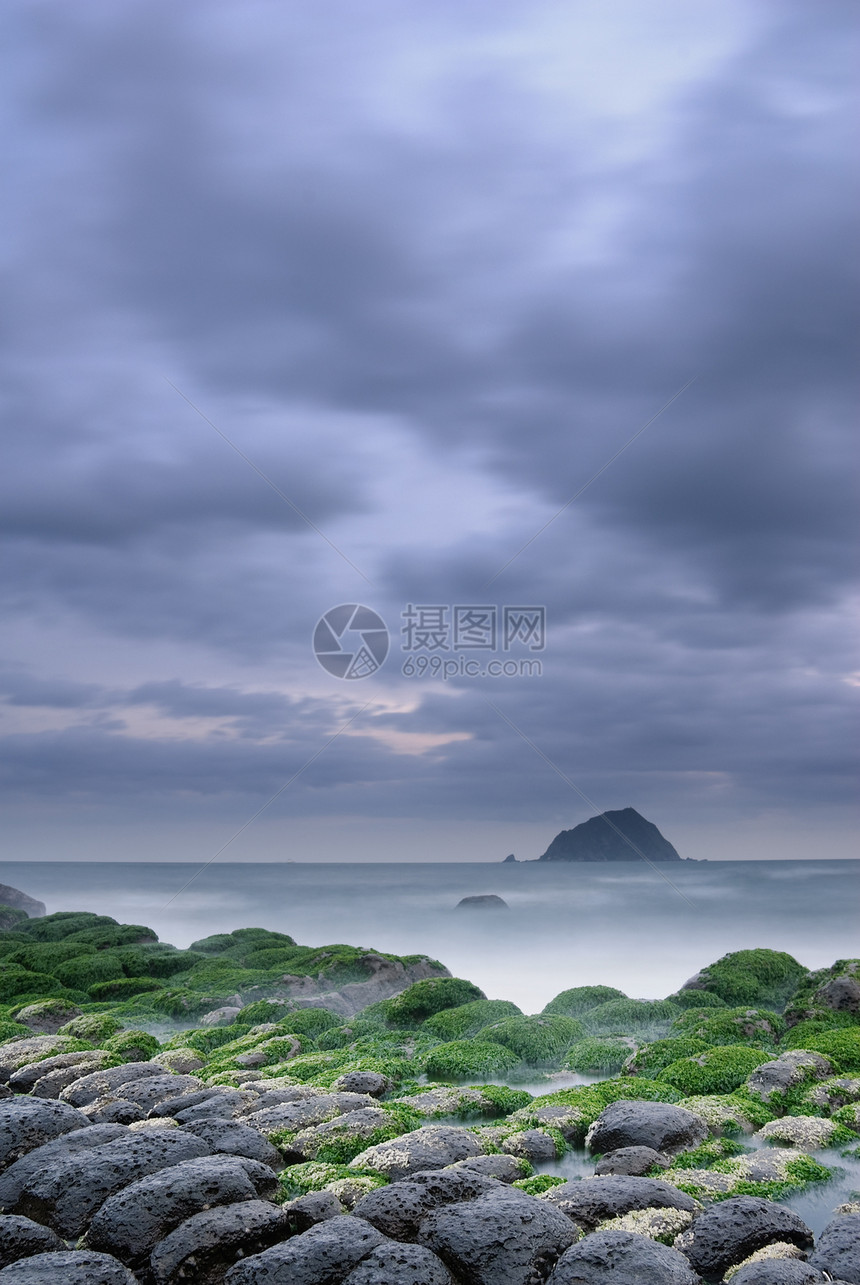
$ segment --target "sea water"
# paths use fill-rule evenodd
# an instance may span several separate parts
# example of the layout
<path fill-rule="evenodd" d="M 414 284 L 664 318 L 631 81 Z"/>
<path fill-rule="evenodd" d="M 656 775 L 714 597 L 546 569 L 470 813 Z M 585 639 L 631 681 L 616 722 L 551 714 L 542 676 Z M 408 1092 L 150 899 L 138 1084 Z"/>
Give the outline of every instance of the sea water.
<path fill-rule="evenodd" d="M 183 947 L 204 936 L 251 925 L 287 932 L 302 945 L 345 943 L 400 954 L 426 953 L 481 987 L 489 997 L 513 1000 L 526 1012 L 537 1012 L 560 990 L 582 984 L 607 983 L 636 998 L 659 998 L 671 993 L 704 965 L 733 950 L 760 946 L 789 952 L 809 968 L 823 967 L 842 957 L 860 955 L 860 861 L 670 862 L 656 870 L 642 862 L 601 864 L 537 863 L 403 864 L 215 863 L 207 867 L 174 863 L 0 862 L 0 880 L 45 901 L 48 911 L 82 909 L 153 927 L 161 939 Z M 507 902 L 507 909 L 457 909 L 462 897 L 493 893 Z"/>

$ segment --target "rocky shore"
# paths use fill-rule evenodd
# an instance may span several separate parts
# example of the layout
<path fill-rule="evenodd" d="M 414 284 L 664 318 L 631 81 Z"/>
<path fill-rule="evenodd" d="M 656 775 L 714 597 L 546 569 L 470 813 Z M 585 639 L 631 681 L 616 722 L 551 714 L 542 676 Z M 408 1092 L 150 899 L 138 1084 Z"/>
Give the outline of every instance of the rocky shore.
<path fill-rule="evenodd" d="M 803 1190 L 835 1190 L 838 1165 L 856 1164 L 860 1150 L 860 960 L 843 960 L 815 973 L 778 951 L 748 950 L 723 957 L 664 1000 L 635 1000 L 610 987 L 568 985 L 538 1015 L 525 1015 L 423 956 L 397 957 L 355 947 L 301 947 L 285 934 L 243 928 L 176 951 L 144 927 L 75 912 L 27 919 L 20 911 L 0 938 L 0 1285 L 180 1285 L 717 1285 L 860 1285 L 860 1197 L 843 1188 L 818 1236 L 786 1202 Z M 547 1092 L 534 1095 L 516 1085 L 542 1079 Z"/>

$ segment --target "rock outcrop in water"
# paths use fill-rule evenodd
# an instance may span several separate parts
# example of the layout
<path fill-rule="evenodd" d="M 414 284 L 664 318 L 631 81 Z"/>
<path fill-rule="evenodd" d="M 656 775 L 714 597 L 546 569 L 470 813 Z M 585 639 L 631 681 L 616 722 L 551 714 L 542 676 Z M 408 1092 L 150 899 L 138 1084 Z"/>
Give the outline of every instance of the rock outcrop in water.
<path fill-rule="evenodd" d="M 539 861 L 579 861 L 584 862 L 635 861 L 643 857 L 655 862 L 681 861 L 678 851 L 664 837 L 656 826 L 644 818 L 632 806 L 624 809 L 606 812 L 593 817 L 570 830 L 559 832 Z"/>
<path fill-rule="evenodd" d="M 0 884 L 0 905 L 24 912 L 30 918 L 40 918 L 46 916 L 46 905 L 14 887 Z"/>

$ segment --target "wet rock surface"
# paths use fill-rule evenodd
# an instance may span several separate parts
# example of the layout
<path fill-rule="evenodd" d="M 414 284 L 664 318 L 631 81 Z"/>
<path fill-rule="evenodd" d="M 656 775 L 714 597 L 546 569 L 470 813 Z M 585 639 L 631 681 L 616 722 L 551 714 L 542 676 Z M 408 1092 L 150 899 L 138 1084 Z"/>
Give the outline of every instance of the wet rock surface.
<path fill-rule="evenodd" d="M 705 1276 L 718 1278 L 734 1264 L 739 1264 L 752 1253 L 773 1242 L 782 1241 L 807 1249 L 812 1247 L 813 1237 L 810 1230 L 798 1215 L 770 1201 L 757 1197 L 741 1196 L 726 1200 L 707 1209 L 699 1217 L 690 1230 L 681 1234 L 675 1241 L 675 1247 L 686 1255 L 696 1270 Z"/>
<path fill-rule="evenodd" d="M 0 1282 L 4 1285 L 85 1285 L 136 1285 L 136 1278 L 124 1265 L 108 1255 L 87 1251 L 59 1251 L 36 1255 L 18 1262 L 0 1271 Z"/>
<path fill-rule="evenodd" d="M 860 1213 L 839 1216 L 826 1226 L 820 1237 L 814 1252 L 810 1256 L 810 1263 L 835 1278 L 842 1278 L 853 1283 L 860 1283 Z"/>
<path fill-rule="evenodd" d="M 392 1181 L 426 1169 L 441 1169 L 457 1161 L 481 1155 L 484 1149 L 476 1135 L 463 1128 L 441 1125 L 428 1126 L 402 1135 L 394 1140 L 377 1144 L 361 1152 L 352 1163 L 355 1167 L 369 1167 L 385 1173 Z"/>
<path fill-rule="evenodd" d="M 62 1250 L 64 1246 L 61 1240 L 49 1229 L 26 1218 L 12 1215 L 0 1217 L 0 1269 L 18 1260 L 36 1254 Z"/>
<path fill-rule="evenodd" d="M 700 1207 L 693 1198 L 667 1182 L 652 1178 L 610 1175 L 582 1181 L 572 1181 L 549 1189 L 541 1199 L 556 1207 L 583 1228 L 594 1229 L 600 1222 L 635 1210 L 667 1208 L 696 1213 Z"/>
<path fill-rule="evenodd" d="M 604 1110 L 588 1130 L 585 1144 L 593 1151 L 605 1154 L 623 1148 L 643 1146 L 668 1154 L 695 1147 L 708 1136 L 708 1126 L 702 1118 L 681 1107 L 659 1102 L 634 1102 L 621 1100 L 613 1103 Z"/>
<path fill-rule="evenodd" d="M 385 1241 L 383 1235 L 366 1221 L 346 1215 L 321 1222 L 300 1235 L 246 1259 L 228 1272 L 225 1279 L 229 1285 L 336 1285 Z"/>

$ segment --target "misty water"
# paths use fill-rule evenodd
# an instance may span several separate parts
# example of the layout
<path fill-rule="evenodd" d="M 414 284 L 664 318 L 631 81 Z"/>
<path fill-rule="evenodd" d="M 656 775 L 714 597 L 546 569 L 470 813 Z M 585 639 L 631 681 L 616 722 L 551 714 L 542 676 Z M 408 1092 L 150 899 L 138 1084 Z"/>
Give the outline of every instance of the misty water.
<path fill-rule="evenodd" d="M 426 953 L 480 986 L 490 998 L 511 999 L 526 1012 L 539 1011 L 559 990 L 576 985 L 603 982 L 634 997 L 655 998 L 670 994 L 701 967 L 731 950 L 758 946 L 789 951 L 808 967 L 823 967 L 840 957 L 860 955 L 860 862 L 855 861 L 671 863 L 660 874 L 641 862 L 596 865 L 548 863 L 488 864 L 214 864 L 208 867 L 168 863 L 0 863 L 0 879 L 44 901 L 49 910 L 88 909 L 155 928 L 161 939 L 182 947 L 207 934 L 255 925 L 290 933 L 300 944 L 317 945 L 341 942 L 396 953 Z M 507 902 L 507 910 L 457 910 L 461 897 L 495 893 Z"/>

